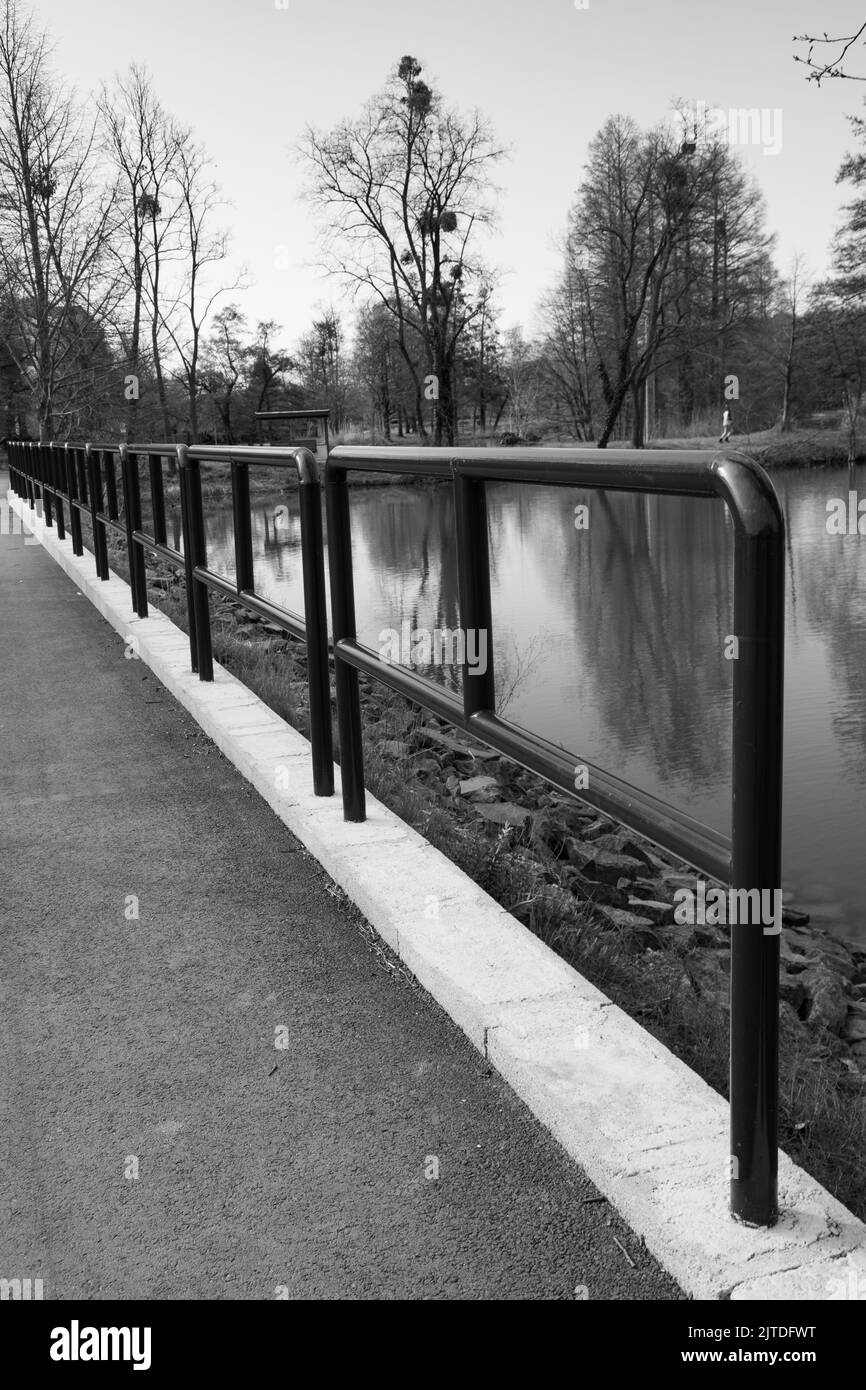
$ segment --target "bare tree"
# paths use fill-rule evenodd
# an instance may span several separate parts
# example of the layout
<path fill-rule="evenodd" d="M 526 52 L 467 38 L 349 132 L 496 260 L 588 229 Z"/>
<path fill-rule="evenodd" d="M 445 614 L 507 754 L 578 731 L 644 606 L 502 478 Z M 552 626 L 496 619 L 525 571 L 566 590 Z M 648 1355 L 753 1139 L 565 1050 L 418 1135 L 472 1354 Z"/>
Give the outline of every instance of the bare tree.
<path fill-rule="evenodd" d="M 554 395 L 565 404 L 577 439 L 588 440 L 593 437 L 593 304 L 589 289 L 589 261 L 573 234 L 568 234 L 563 249 L 564 267 L 558 282 L 542 302 L 541 309 L 546 330 L 541 361 Z"/>
<path fill-rule="evenodd" d="M 95 174 L 94 125 L 88 126 L 74 100 L 50 71 L 46 37 L 12 0 L 5 0 L 0 16 L 0 268 L 3 276 L 5 344 L 23 377 L 31 383 L 41 439 L 52 436 L 62 416 L 70 412 L 81 378 L 81 364 L 116 300 L 116 282 L 108 267 L 111 199 Z"/>
<path fill-rule="evenodd" d="M 171 257 L 176 236 L 179 204 L 172 194 L 178 148 L 185 136 L 156 99 L 148 73 L 133 63 L 124 79 L 117 78 L 113 90 L 103 87 L 99 107 L 107 151 L 116 174 L 116 203 L 120 234 L 115 242 L 117 264 L 126 287 L 120 336 L 129 372 L 136 380 L 125 393 L 127 404 L 127 438 L 136 438 L 139 409 L 139 381 L 144 364 L 152 367 L 165 438 L 172 436 L 163 365 L 162 288 L 163 262 Z M 145 331 L 149 340 L 149 353 L 143 348 Z"/>
<path fill-rule="evenodd" d="M 538 395 L 539 377 L 537 357 L 532 345 L 526 339 L 520 326 L 514 326 L 505 332 L 504 376 L 506 385 L 509 417 L 513 432 L 518 436 L 523 436 L 530 421 L 534 415 Z"/>
<path fill-rule="evenodd" d="M 278 399 L 284 397 L 287 389 L 286 375 L 295 368 L 295 360 L 286 350 L 274 346 L 272 340 L 279 327 L 274 320 L 258 322 L 253 344 L 251 345 L 252 361 L 250 372 L 250 385 L 256 390 L 255 412 L 268 411 Z"/>
<path fill-rule="evenodd" d="M 225 443 L 236 443 L 232 410 L 236 393 L 243 388 L 254 349 L 243 341 L 245 326 L 244 316 L 235 304 L 224 307 L 215 315 L 213 332 L 204 346 L 200 375 L 202 390 L 210 396 L 219 414 L 225 436 Z"/>
<path fill-rule="evenodd" d="M 469 291 L 482 270 L 468 258 L 474 231 L 490 221 L 488 169 L 501 154 L 480 114 L 465 118 L 444 109 L 441 99 L 422 79 L 420 62 L 406 55 L 383 92 L 371 100 L 358 120 L 344 122 L 326 135 L 309 128 L 299 150 L 312 172 L 308 197 L 326 217 L 326 263 L 355 289 L 371 290 L 396 321 L 397 346 L 414 381 L 417 415 L 423 432 L 423 396 L 433 401 L 435 442 L 454 442 L 456 429 L 453 371 L 460 336 L 481 308 Z M 426 370 L 423 380 L 416 364 L 416 346 L 421 348 Z"/>
<path fill-rule="evenodd" d="M 866 30 L 866 21 L 856 32 L 849 36 L 841 36 L 829 37 L 825 30 L 821 36 L 795 35 L 792 42 L 808 45 L 806 56 L 793 54 L 795 61 L 807 66 L 809 71 L 805 80 L 814 81 L 818 86 L 826 78 L 835 78 L 859 81 L 866 81 L 866 76 L 855 74 L 845 71 L 843 64 L 851 47 L 859 40 Z M 814 54 L 816 47 L 822 50 L 831 47 L 838 50 L 824 61 L 816 60 Z"/>
<path fill-rule="evenodd" d="M 227 233 L 212 230 L 213 212 L 224 204 L 216 184 L 210 177 L 208 158 L 187 132 L 176 146 L 174 181 L 176 187 L 178 238 L 174 253 L 182 267 L 183 281 L 173 305 L 178 314 L 160 310 L 160 317 L 179 358 L 178 379 L 183 383 L 188 403 L 191 442 L 196 442 L 199 434 L 198 403 L 200 388 L 198 376 L 204 326 L 217 298 L 242 286 L 242 275 L 229 284 L 212 287 L 209 283 L 209 269 L 227 258 Z"/>
<path fill-rule="evenodd" d="M 788 319 L 788 325 L 781 356 L 782 378 L 782 400 L 778 427 L 783 433 L 790 428 L 790 411 L 793 381 L 802 330 L 802 305 L 806 275 L 802 254 L 796 252 L 792 259 L 790 272 L 783 290 L 783 308 Z"/>

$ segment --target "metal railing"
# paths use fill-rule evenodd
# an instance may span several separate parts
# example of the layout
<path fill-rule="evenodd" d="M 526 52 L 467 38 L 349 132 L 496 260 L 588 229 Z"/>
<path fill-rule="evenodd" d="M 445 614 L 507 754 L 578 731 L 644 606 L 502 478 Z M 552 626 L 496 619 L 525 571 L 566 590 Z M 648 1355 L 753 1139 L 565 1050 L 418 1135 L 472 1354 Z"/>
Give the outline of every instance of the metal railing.
<path fill-rule="evenodd" d="M 784 622 L 784 520 L 767 473 L 747 459 L 677 451 L 642 453 L 606 450 L 387 448 L 341 446 L 331 452 L 325 469 L 333 638 L 344 813 L 351 822 L 366 818 L 358 672 L 374 678 L 584 802 L 612 816 L 709 875 L 737 889 L 775 891 L 780 889 Z M 496 715 L 486 488 L 491 481 L 721 499 L 728 507 L 734 527 L 734 630 L 739 642 L 733 677 L 732 831 L 730 839 L 591 763 L 505 721 Z M 463 635 L 462 697 L 379 656 L 357 641 L 347 474 L 353 471 L 437 477 L 451 482 L 455 509 L 460 623 Z M 777 1219 L 777 1155 L 779 948 L 778 928 L 766 935 L 759 922 L 731 925 L 731 1211 L 738 1220 L 767 1226 Z M 470 664 L 468 633 L 486 633 L 485 669 Z"/>
<path fill-rule="evenodd" d="M 352 822 L 366 818 L 358 672 L 376 679 L 579 799 L 624 823 L 700 870 L 738 890 L 775 893 L 780 888 L 784 621 L 784 522 L 775 491 L 762 468 L 744 458 L 675 451 L 642 454 L 609 450 L 339 448 L 330 453 L 325 470 L 334 657 L 344 814 Z M 734 630 L 740 647 L 733 668 L 732 832 L 728 838 L 590 762 L 496 716 L 486 486 L 493 481 L 722 500 L 732 517 L 734 537 Z M 213 676 L 207 590 L 224 593 L 307 642 L 315 789 L 324 796 L 333 789 L 320 492 L 314 459 L 308 450 L 177 446 L 184 553 L 167 545 L 161 464 L 176 446 L 59 446 L 11 443 L 12 486 L 34 506 L 38 490 L 49 526 L 55 510 L 59 535 L 64 535 L 64 505 L 69 511 L 73 547 L 81 554 L 80 512 L 90 512 L 98 574 L 107 579 L 106 528 L 112 526 L 127 538 L 134 611 L 147 615 L 144 552 L 146 547 L 185 567 L 192 665 L 204 680 Z M 352 471 L 413 475 L 450 481 L 455 505 L 460 620 L 463 632 L 485 632 L 488 657 L 484 670 L 471 666 L 465 641 L 462 696 L 385 660 L 357 641 L 347 474 Z M 777 1216 L 779 938 L 751 922 L 731 924 L 731 1210 L 737 1220 L 770 1226 Z M 248 468 L 264 462 L 295 466 L 300 479 L 305 621 L 254 593 Z M 218 461 L 231 462 L 236 568 L 235 585 L 207 568 L 199 465 Z M 153 535 L 142 531 L 137 454 L 148 455 L 154 520 Z M 125 518 L 119 519 L 114 458 L 120 462 Z"/>
<path fill-rule="evenodd" d="M 107 535 L 110 529 L 126 541 L 133 611 L 141 618 L 147 618 L 146 550 L 184 568 L 191 666 L 203 682 L 214 679 L 208 591 L 219 593 L 306 643 L 314 793 L 330 797 L 334 789 L 321 489 L 316 460 L 308 449 L 293 447 L 187 446 L 171 444 L 79 445 L 7 441 L 11 485 L 35 510 L 37 494 L 42 502 L 45 526 L 56 525 L 59 539 L 65 538 L 68 517 L 74 554 L 83 555 L 81 514 L 90 518 L 97 575 L 102 581 L 109 578 Z M 259 465 L 295 470 L 298 476 L 302 551 L 304 617 L 274 604 L 256 592 L 250 507 L 249 469 Z M 230 464 L 235 560 L 235 583 L 208 568 L 200 469 L 201 464 Z M 168 543 L 163 465 L 168 458 L 177 460 L 180 496 L 182 551 Z M 147 457 L 153 526 L 152 533 L 143 530 L 139 457 Z M 118 495 L 118 464 L 122 491 Z"/>

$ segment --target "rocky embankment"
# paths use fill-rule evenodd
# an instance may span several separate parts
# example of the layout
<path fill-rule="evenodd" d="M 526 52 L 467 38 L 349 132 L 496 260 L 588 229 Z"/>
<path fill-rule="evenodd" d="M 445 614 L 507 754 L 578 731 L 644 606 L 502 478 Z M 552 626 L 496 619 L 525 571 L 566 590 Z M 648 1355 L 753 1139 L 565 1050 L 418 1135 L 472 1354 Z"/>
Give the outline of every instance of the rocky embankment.
<path fill-rule="evenodd" d="M 378 746 L 383 756 L 404 760 L 408 772 L 468 828 L 473 823 L 505 838 L 510 856 L 518 855 L 528 874 L 536 878 L 535 891 L 522 903 L 505 905 L 529 925 L 542 900 L 547 917 L 576 925 L 591 919 L 602 933 L 615 933 L 618 948 L 634 955 L 663 951 L 676 953 L 683 965 L 678 989 L 729 1009 L 730 932 L 728 926 L 677 921 L 678 889 L 696 893 L 697 873 L 617 823 L 551 789 L 539 779 L 487 750 L 430 723 L 414 724 L 409 720 L 402 739 L 383 739 Z M 781 941 L 781 1010 L 789 1025 L 825 1042 L 829 1051 L 849 1073 L 866 1074 L 866 943 L 847 942 L 811 925 L 807 914 L 783 906 Z"/>

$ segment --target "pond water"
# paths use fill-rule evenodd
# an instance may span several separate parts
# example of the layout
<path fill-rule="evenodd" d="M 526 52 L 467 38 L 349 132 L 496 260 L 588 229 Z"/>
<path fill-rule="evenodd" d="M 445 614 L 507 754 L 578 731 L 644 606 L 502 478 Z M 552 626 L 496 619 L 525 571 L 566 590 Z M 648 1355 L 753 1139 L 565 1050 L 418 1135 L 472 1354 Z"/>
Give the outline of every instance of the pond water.
<path fill-rule="evenodd" d="M 732 631 L 732 527 L 724 506 L 699 499 L 645 497 L 493 484 L 488 489 L 493 608 L 492 653 L 501 715 L 667 800 L 712 826 L 729 831 L 732 665 L 722 657 L 725 636 Z M 866 537 L 827 533 L 827 502 L 848 496 L 848 470 L 782 470 L 772 474 L 787 521 L 784 884 L 796 905 L 839 934 L 866 938 L 866 875 L 861 847 L 866 826 Z M 449 488 L 396 486 L 353 490 L 351 504 L 359 640 L 380 651 L 388 630 L 453 629 L 459 624 L 453 506 Z M 257 591 L 299 613 L 303 610 L 297 494 L 253 501 L 252 517 Z M 206 513 L 208 564 L 220 573 L 233 574 L 233 539 L 230 506 Z M 591 524 L 584 532 L 574 526 L 574 507 L 588 502 Z M 446 665 L 435 677 L 456 685 L 457 671 Z M 862 469 L 854 485 L 866 496 Z"/>

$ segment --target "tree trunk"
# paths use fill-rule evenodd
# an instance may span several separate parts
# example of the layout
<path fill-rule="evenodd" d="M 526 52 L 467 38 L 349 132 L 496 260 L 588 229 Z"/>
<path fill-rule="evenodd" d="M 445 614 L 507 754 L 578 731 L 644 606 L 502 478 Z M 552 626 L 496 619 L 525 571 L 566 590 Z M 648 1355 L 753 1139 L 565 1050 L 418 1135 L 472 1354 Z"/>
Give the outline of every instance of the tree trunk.
<path fill-rule="evenodd" d="M 434 442 L 437 446 L 446 445 L 451 446 L 455 445 L 455 402 L 453 394 L 453 384 L 450 364 L 440 362 L 435 373 L 438 383 L 438 396 L 434 403 Z"/>
<path fill-rule="evenodd" d="M 621 381 L 614 389 L 608 407 L 604 425 L 598 443 L 598 448 L 606 448 L 619 418 L 626 395 L 626 383 Z"/>
<path fill-rule="evenodd" d="M 642 449 L 644 445 L 644 424 L 645 387 L 641 382 L 636 382 L 631 385 L 632 407 L 631 445 L 635 449 Z"/>

